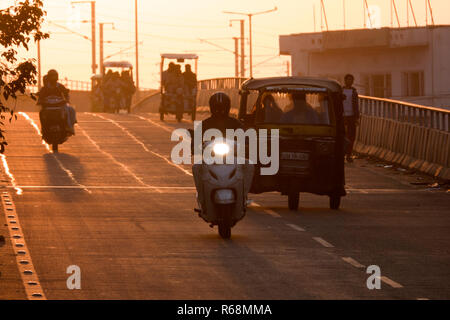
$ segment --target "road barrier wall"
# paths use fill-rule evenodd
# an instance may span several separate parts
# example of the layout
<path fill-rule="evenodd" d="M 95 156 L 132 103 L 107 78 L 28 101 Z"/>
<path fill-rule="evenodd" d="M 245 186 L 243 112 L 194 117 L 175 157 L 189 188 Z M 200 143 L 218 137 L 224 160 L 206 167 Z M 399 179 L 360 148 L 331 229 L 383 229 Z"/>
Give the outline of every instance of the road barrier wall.
<path fill-rule="evenodd" d="M 360 96 L 361 123 L 358 129 L 355 147 L 356 152 L 369 155 L 412 169 L 424 172 L 445 179 L 450 179 L 450 134 L 449 129 L 450 111 L 441 109 L 428 107 L 391 100 Z"/>

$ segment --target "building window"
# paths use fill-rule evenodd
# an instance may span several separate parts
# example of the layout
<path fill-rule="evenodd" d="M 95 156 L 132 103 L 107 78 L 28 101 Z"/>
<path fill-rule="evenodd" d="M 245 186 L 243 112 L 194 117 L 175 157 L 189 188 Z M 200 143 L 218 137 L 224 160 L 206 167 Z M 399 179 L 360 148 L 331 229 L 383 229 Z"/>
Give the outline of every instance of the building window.
<path fill-rule="evenodd" d="M 371 74 L 367 75 L 362 75 L 362 85 L 364 88 L 364 94 L 370 96 L 383 98 L 387 98 L 392 96 L 392 87 L 391 74 Z"/>
<path fill-rule="evenodd" d="M 417 72 L 403 72 L 402 75 L 402 95 L 405 96 L 423 96 L 424 94 L 424 73 L 423 71 L 419 71 Z"/>

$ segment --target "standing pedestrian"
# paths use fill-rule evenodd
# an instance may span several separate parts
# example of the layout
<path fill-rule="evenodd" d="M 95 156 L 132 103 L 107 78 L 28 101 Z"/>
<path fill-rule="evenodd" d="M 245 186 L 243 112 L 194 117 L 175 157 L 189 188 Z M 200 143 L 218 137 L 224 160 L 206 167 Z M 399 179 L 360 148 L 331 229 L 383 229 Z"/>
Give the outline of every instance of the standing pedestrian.
<path fill-rule="evenodd" d="M 354 144 L 356 137 L 356 130 L 359 123 L 360 114 L 359 107 L 359 101 L 358 94 L 357 90 L 353 86 L 354 80 L 354 76 L 351 74 L 347 74 L 344 79 L 345 83 L 343 89 L 343 93 L 346 99 L 343 101 L 344 113 L 344 121 L 346 136 L 348 143 L 346 150 L 346 158 L 347 162 L 352 163 L 354 158 L 352 156 Z"/>

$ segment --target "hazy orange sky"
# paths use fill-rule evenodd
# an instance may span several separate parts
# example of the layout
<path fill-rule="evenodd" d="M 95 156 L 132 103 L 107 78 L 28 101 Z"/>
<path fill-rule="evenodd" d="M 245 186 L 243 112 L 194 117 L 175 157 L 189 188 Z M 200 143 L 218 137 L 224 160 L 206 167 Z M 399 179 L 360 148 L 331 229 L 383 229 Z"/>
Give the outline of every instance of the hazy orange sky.
<path fill-rule="evenodd" d="M 151 88 L 158 87 L 160 52 L 190 52 L 199 54 L 199 79 L 234 76 L 234 57 L 232 53 L 202 42 L 198 39 L 205 39 L 230 50 L 234 49 L 233 37 L 238 37 L 240 32 L 238 22 L 229 27 L 229 19 L 247 18 L 243 16 L 223 14 L 224 10 L 230 11 L 253 12 L 268 10 L 277 5 L 278 11 L 269 14 L 254 17 L 253 24 L 254 66 L 254 76 L 286 75 L 286 57 L 278 57 L 278 35 L 304 32 L 321 31 L 320 0 L 229 0 L 225 1 L 213 0 L 167 0 L 163 1 L 139 0 L 140 59 L 140 87 Z M 51 38 L 41 43 L 43 73 L 52 68 L 59 70 L 61 77 L 77 80 L 89 81 L 91 74 L 91 42 L 54 24 L 61 25 L 86 36 L 91 37 L 90 23 L 81 23 L 82 20 L 90 20 L 90 4 L 78 4 L 72 7 L 70 0 L 44 0 L 47 20 L 54 23 L 46 23 L 44 29 L 51 33 Z M 109 26 L 105 26 L 105 41 L 114 41 L 105 45 L 105 57 L 134 45 L 134 0 L 96 0 L 97 22 L 115 22 L 115 31 Z M 363 0 L 345 0 L 346 8 L 346 28 L 362 28 L 364 21 Z M 343 29 L 343 0 L 324 0 L 330 30 Z M 450 0 L 431 0 L 436 24 L 449 24 Z M 378 5 L 381 10 L 381 26 L 391 26 L 390 0 L 367 0 L 369 5 Z M 418 24 L 425 25 L 425 0 L 412 0 Z M 401 26 L 407 26 L 406 8 L 407 0 L 396 0 Z M 128 60 L 134 64 L 134 50 L 130 49 L 124 53 L 116 55 L 109 60 Z M 32 46 L 29 53 L 31 57 L 36 57 L 36 48 Z M 15 1 L 2 1 L 2 8 Z M 415 24 L 410 13 L 409 25 Z M 316 14 L 316 27 L 314 23 L 314 6 Z M 248 23 L 246 23 L 246 37 L 248 37 Z"/>

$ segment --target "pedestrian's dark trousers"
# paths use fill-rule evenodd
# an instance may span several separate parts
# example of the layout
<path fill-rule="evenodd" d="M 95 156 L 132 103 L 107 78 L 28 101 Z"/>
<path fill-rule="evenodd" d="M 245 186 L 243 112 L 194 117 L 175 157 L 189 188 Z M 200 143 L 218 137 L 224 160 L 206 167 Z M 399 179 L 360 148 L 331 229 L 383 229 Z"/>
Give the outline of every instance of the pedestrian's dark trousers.
<path fill-rule="evenodd" d="M 346 134 L 346 138 L 348 139 L 349 143 L 347 147 L 346 154 L 346 155 L 350 156 L 352 154 L 353 150 L 354 144 L 356 137 L 357 118 L 353 116 L 348 116 L 350 117 L 344 117 L 344 122 Z"/>

